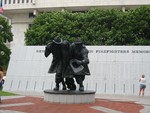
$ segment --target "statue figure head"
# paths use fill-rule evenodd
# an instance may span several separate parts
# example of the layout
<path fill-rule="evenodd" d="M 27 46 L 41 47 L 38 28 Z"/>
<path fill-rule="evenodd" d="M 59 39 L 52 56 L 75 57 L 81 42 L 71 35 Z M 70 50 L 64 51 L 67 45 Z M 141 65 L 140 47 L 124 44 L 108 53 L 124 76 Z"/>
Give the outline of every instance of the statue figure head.
<path fill-rule="evenodd" d="M 83 44 L 80 38 L 81 37 L 77 37 L 74 42 L 73 45 L 75 49 L 75 50 L 80 51 L 83 46 Z"/>
<path fill-rule="evenodd" d="M 74 42 L 74 44 L 82 44 L 81 38 L 79 37 L 77 37 Z"/>
<path fill-rule="evenodd" d="M 58 36 L 54 38 L 53 42 L 56 44 L 61 44 L 62 43 L 62 39 Z"/>

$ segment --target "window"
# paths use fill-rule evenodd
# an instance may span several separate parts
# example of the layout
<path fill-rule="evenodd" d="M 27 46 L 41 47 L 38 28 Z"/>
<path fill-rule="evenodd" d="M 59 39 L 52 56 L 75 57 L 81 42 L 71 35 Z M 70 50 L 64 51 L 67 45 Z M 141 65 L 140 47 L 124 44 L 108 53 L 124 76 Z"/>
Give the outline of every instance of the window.
<path fill-rule="evenodd" d="M 18 0 L 18 3 L 20 3 L 20 0 Z"/>
<path fill-rule="evenodd" d="M 32 13 L 34 12 L 30 12 L 29 14 L 29 18 L 34 18 L 36 16 Z"/>
<path fill-rule="evenodd" d="M 29 23 L 28 28 L 31 28 L 32 26 L 32 24 L 30 24 Z"/>
<path fill-rule="evenodd" d="M 11 4 L 11 0 L 9 0 L 9 4 Z"/>
<path fill-rule="evenodd" d="M 5 0 L 4 4 L 7 4 L 7 0 Z"/>
<path fill-rule="evenodd" d="M 15 4 L 15 1 L 17 0 L 13 0 L 13 4 Z"/>
<path fill-rule="evenodd" d="M 72 11 L 72 13 L 85 13 L 87 11 Z"/>

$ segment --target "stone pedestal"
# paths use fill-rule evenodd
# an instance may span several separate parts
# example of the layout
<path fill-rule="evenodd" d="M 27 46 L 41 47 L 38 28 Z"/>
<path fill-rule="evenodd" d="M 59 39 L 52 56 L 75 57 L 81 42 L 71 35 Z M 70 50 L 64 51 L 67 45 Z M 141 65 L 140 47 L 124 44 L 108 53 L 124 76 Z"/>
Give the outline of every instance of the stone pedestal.
<path fill-rule="evenodd" d="M 67 90 L 63 91 L 63 90 L 58 91 L 50 90 L 45 90 L 44 93 L 44 101 L 53 102 L 60 103 L 69 104 L 73 104 L 88 103 L 94 103 L 95 101 L 95 93 L 96 92 L 87 90 L 85 91 L 73 91 Z"/>

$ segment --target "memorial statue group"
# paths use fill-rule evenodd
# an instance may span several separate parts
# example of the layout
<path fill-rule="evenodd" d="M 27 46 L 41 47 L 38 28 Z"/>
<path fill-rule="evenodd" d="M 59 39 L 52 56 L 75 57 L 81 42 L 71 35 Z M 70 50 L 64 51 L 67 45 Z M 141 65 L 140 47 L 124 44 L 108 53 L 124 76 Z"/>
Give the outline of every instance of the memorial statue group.
<path fill-rule="evenodd" d="M 90 75 L 90 72 L 88 67 L 89 61 L 88 54 L 89 52 L 79 37 L 75 39 L 76 40 L 72 43 L 67 42 L 69 41 L 63 40 L 58 36 L 54 38 L 54 40 L 45 47 L 45 57 L 48 57 L 51 53 L 53 56 L 53 57 L 50 68 L 49 67 L 48 73 L 56 73 L 55 77 L 55 81 L 56 85 L 54 89 L 56 91 L 60 90 L 60 83 L 62 83 L 62 90 L 67 90 L 67 88 L 70 90 L 76 90 L 76 87 L 75 80 L 79 86 L 79 91 L 84 91 L 84 87 L 83 82 L 85 78 L 85 75 Z"/>

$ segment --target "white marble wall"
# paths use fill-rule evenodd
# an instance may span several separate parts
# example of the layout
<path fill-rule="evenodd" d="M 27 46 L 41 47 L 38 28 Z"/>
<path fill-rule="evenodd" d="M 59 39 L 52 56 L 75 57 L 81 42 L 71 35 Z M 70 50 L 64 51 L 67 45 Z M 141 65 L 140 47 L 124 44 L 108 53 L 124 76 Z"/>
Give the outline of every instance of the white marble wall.
<path fill-rule="evenodd" d="M 85 88 L 86 89 L 91 90 L 95 90 L 97 94 L 117 94 L 134 95 L 138 95 L 139 83 L 138 81 L 142 74 L 145 74 L 147 81 L 147 86 L 146 90 L 145 95 L 150 95 L 150 75 L 149 77 L 150 71 L 150 46 L 87 46 L 90 52 L 89 55 L 90 62 L 89 67 L 91 72 L 91 76 L 86 76 L 86 78 L 84 82 Z M 7 73 L 6 81 L 4 86 L 4 90 L 17 91 L 36 91 L 40 92 L 44 90 L 45 89 L 53 89 L 54 85 L 55 85 L 54 78 L 54 74 L 49 74 L 47 73 L 51 63 L 51 59 L 52 57 L 51 55 L 47 58 L 44 57 L 44 51 L 45 47 L 43 46 L 15 46 L 12 50 L 11 60 L 10 61 Z M 136 53 L 140 51 L 144 52 L 142 53 Z M 113 52 L 117 51 L 117 53 Z"/>

